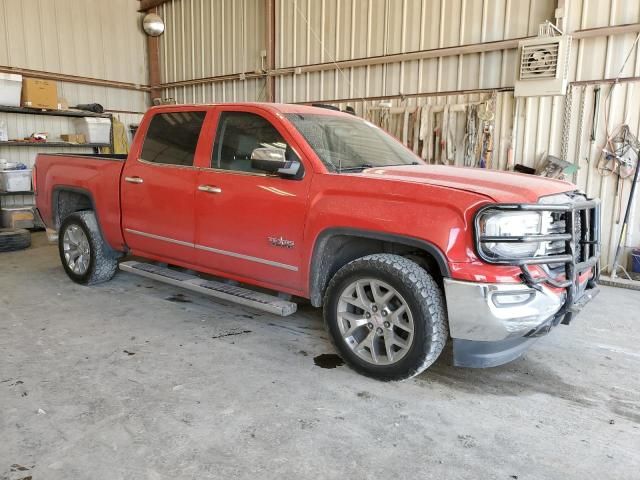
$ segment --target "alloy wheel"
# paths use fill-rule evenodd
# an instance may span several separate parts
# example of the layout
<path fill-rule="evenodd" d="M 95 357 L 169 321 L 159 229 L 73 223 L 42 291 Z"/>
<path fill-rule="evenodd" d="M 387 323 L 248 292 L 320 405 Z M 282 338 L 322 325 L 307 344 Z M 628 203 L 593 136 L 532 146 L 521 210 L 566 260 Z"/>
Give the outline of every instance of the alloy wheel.
<path fill-rule="evenodd" d="M 390 365 L 398 362 L 407 354 L 413 342 L 414 332 L 414 320 L 408 304 L 398 291 L 386 282 L 371 278 L 363 278 L 350 283 L 343 291 L 338 302 L 337 313 L 338 326 L 344 342 L 360 359 L 375 365 Z"/>
<path fill-rule="evenodd" d="M 89 241 L 83 230 L 77 225 L 71 225 L 64 231 L 63 244 L 64 257 L 68 267 L 75 275 L 83 275 L 88 271 L 90 260 L 90 246 Z"/>

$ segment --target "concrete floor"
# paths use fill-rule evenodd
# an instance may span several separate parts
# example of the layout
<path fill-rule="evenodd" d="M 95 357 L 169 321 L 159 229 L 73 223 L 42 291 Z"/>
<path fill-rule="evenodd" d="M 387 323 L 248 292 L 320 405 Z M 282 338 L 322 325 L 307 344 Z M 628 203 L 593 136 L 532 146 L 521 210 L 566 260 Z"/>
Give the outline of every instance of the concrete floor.
<path fill-rule="evenodd" d="M 355 374 L 344 365 L 331 370 L 315 366 L 314 357 L 333 351 L 322 328 L 320 312 L 308 307 L 287 319 L 217 302 L 121 272 L 108 284 L 89 288 L 74 285 L 63 273 L 55 247 L 46 244 L 43 234 L 36 234 L 31 250 L 0 255 L 0 479 L 203 479 L 207 478 L 296 479 L 430 478 L 441 479 L 625 479 L 638 478 L 640 463 L 640 292 L 604 287 L 602 293 L 571 327 L 560 327 L 536 344 L 525 357 L 507 366 L 485 370 L 455 369 L 442 359 L 420 377 L 400 383 L 380 383 Z"/>

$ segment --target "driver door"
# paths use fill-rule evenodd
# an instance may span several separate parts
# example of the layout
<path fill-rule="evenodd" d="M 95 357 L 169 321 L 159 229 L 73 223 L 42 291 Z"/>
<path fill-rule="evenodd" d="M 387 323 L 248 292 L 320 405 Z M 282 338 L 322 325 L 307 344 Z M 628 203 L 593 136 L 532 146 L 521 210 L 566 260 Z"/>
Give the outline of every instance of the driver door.
<path fill-rule="evenodd" d="M 210 162 L 201 169 L 198 174 L 195 203 L 196 207 L 196 223 L 195 238 L 197 263 L 220 274 L 275 289 L 282 288 L 286 290 L 299 289 L 302 269 L 301 256 L 304 224 L 307 211 L 307 202 L 312 172 L 304 158 L 299 158 L 305 171 L 301 178 L 295 179 L 269 174 L 253 167 L 251 159 L 253 149 L 269 147 L 283 148 L 298 157 L 297 150 L 286 130 L 279 125 L 278 119 L 261 109 L 244 106 L 237 110 L 232 107 L 220 108 L 216 125 L 216 134 Z"/>

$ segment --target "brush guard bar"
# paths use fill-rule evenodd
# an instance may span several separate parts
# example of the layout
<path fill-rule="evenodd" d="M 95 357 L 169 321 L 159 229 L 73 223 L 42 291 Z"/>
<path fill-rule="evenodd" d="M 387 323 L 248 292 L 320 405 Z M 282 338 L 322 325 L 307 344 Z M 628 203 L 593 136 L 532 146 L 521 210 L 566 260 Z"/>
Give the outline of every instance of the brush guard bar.
<path fill-rule="evenodd" d="M 557 288 L 566 288 L 566 299 L 562 307 L 555 316 L 556 320 L 562 319 L 562 323 L 569 323 L 574 312 L 574 307 L 582 293 L 579 280 L 581 275 L 592 267 L 595 271 L 586 288 L 594 288 L 599 275 L 600 239 L 600 202 L 597 198 L 562 204 L 492 204 L 480 209 L 475 216 L 476 250 L 482 260 L 490 264 L 515 265 L 520 267 L 523 281 L 532 288 L 540 289 L 540 284 L 545 283 Z M 565 232 L 559 233 L 503 237 L 480 235 L 479 219 L 487 210 L 500 211 L 530 211 L 560 213 L 565 221 Z M 559 254 L 518 258 L 492 258 L 485 255 L 481 243 L 512 243 L 553 242 L 555 241 L 565 241 L 565 251 Z M 562 263 L 564 267 L 564 275 L 551 276 L 548 268 L 544 269 L 543 276 L 535 279 L 528 269 L 529 265 L 547 266 Z M 579 221 L 580 228 L 576 229 Z"/>

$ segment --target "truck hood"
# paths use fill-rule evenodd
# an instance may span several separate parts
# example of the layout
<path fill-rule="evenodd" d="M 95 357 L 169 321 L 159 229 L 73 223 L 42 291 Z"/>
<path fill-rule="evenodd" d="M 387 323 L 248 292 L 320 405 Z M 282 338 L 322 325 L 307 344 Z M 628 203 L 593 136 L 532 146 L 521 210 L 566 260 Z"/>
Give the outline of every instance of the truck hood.
<path fill-rule="evenodd" d="M 407 166 L 379 167 L 366 169 L 357 175 L 422 184 L 434 185 L 476 193 L 490 198 L 499 203 L 536 203 L 540 197 L 576 190 L 576 186 L 568 182 L 540 177 L 532 175 L 475 168 L 467 168 L 437 165 L 409 165 Z"/>

